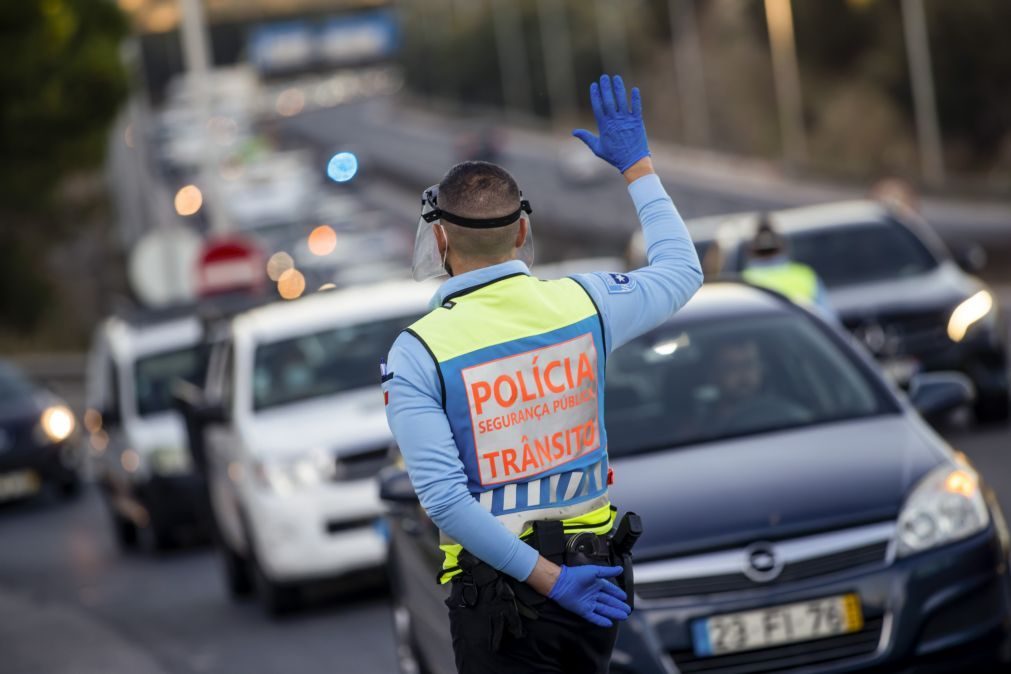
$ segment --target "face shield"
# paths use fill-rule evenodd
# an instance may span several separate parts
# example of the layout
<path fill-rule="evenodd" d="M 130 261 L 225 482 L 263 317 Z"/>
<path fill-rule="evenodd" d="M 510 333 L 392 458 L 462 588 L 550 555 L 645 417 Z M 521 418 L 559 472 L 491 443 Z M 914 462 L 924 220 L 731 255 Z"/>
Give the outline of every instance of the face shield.
<path fill-rule="evenodd" d="M 527 222 L 527 233 L 523 244 L 517 251 L 516 258 L 529 266 L 533 263 L 534 250 L 532 226 L 530 216 L 532 212 L 529 202 L 520 195 L 520 204 L 515 212 L 496 218 L 479 219 L 467 218 L 440 210 L 438 206 L 438 184 L 424 190 L 422 197 L 422 210 L 418 225 L 412 263 L 412 276 L 418 282 L 447 274 L 445 256 L 440 250 L 435 230 L 440 229 L 445 241 L 445 230 L 441 221 L 445 221 L 462 227 L 474 229 L 488 229 L 508 226 L 522 218 Z"/>

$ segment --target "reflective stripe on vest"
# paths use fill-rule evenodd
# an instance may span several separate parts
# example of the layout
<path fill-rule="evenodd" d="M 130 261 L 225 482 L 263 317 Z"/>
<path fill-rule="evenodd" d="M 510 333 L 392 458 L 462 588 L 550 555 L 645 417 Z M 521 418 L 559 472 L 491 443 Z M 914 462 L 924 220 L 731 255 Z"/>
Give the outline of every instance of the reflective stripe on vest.
<path fill-rule="evenodd" d="M 764 287 L 778 292 L 796 303 L 813 303 L 817 297 L 818 287 L 817 277 L 813 270 L 805 264 L 794 262 L 788 262 L 783 264 L 750 267 L 741 274 L 744 280 L 753 285 Z"/>
<path fill-rule="evenodd" d="M 464 467 L 469 491 L 485 509 L 495 515 L 513 532 L 519 534 L 527 522 L 541 519 L 562 520 L 592 511 L 607 503 L 606 435 L 603 422 L 603 386 L 606 352 L 599 313 L 586 291 L 574 280 L 542 281 L 521 273 L 448 297 L 446 303 L 408 328 L 425 345 L 437 364 L 444 392 L 444 406 Z"/>

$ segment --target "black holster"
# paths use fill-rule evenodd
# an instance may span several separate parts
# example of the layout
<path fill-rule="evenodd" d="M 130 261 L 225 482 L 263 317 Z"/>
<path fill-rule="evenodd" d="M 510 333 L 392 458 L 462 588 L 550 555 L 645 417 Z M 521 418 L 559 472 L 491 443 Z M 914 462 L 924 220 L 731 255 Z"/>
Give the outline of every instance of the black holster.
<path fill-rule="evenodd" d="M 517 640 L 526 636 L 522 618 L 536 620 L 539 616 L 535 606 L 544 599 L 525 583 L 519 582 L 495 570 L 466 551 L 462 551 L 459 557 L 461 572 L 452 582 L 452 591 L 446 603 L 449 608 L 468 608 L 474 610 L 476 619 L 489 619 L 491 626 L 491 650 L 498 651 L 507 632 Z"/>

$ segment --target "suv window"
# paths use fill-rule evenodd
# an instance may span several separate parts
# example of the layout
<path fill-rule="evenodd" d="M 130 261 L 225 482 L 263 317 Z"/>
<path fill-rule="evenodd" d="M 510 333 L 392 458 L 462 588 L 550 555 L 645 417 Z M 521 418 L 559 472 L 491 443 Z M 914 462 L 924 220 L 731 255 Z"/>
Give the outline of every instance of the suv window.
<path fill-rule="evenodd" d="M 386 354 L 399 333 L 418 317 L 397 317 L 390 319 L 340 327 L 271 343 L 260 344 L 256 348 L 254 360 L 253 389 L 253 404 L 255 411 L 309 399 L 369 387 L 379 387 L 379 362 Z"/>
<path fill-rule="evenodd" d="M 180 378 L 199 386 L 203 383 L 206 370 L 206 349 L 201 345 L 151 355 L 138 359 L 134 366 L 137 406 L 138 414 L 144 416 L 163 412 L 172 408 L 171 386 L 174 379 Z"/>
<path fill-rule="evenodd" d="M 17 369 L 4 363 L 0 363 L 0 402 L 6 402 L 31 396 L 34 392 L 34 388 L 30 381 Z"/>
<path fill-rule="evenodd" d="M 809 265 L 816 271 L 828 288 L 868 282 L 917 276 L 934 269 L 937 265 L 935 257 L 917 236 L 901 224 L 891 221 L 885 221 L 844 227 L 797 232 L 790 236 L 793 258 Z"/>

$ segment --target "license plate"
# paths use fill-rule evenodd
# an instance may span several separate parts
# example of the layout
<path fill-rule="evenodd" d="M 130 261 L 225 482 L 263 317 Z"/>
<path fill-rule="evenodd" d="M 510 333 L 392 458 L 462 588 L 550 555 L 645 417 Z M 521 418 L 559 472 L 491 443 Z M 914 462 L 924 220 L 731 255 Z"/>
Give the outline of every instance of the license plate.
<path fill-rule="evenodd" d="M 863 617 L 859 598 L 855 593 L 744 612 L 720 615 L 698 620 L 692 623 L 692 634 L 696 656 L 709 656 L 763 648 L 802 641 L 813 640 L 858 631 L 863 628 Z"/>
<path fill-rule="evenodd" d="M 38 477 L 35 472 L 28 470 L 4 474 L 0 474 L 0 500 L 14 499 L 33 494 L 38 491 L 40 482 Z"/>

